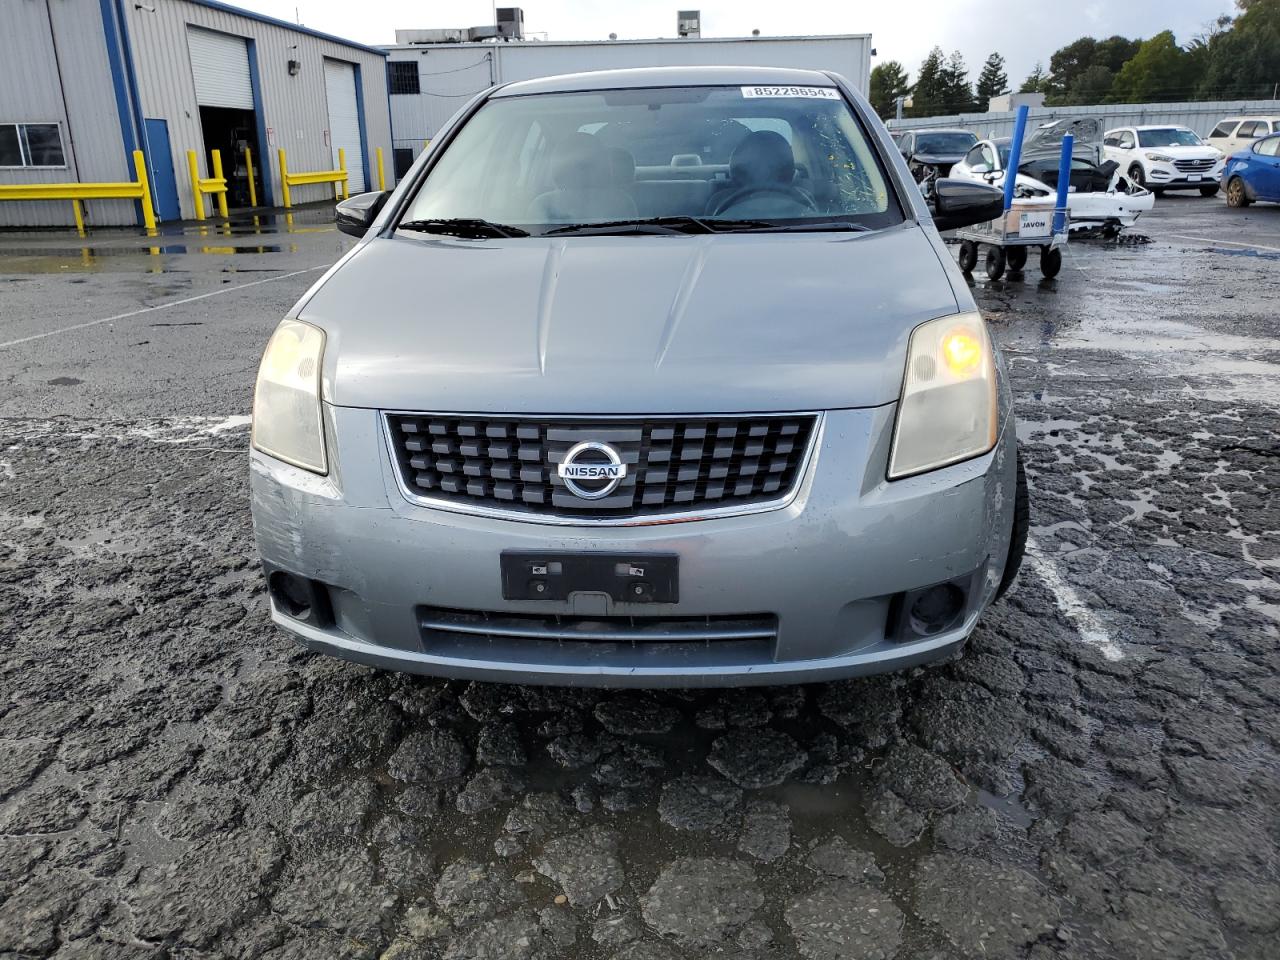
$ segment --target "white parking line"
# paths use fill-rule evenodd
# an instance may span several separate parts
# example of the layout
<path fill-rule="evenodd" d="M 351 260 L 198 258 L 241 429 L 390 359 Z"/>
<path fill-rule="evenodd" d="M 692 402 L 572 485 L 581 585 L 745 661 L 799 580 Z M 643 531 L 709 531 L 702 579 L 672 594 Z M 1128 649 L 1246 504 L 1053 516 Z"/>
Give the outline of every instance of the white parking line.
<path fill-rule="evenodd" d="M 1097 647 L 1106 659 L 1114 661 L 1122 660 L 1124 656 L 1120 648 L 1113 640 L 1101 621 L 1074 589 L 1061 575 L 1052 561 L 1045 555 L 1036 540 L 1029 538 L 1026 547 L 1026 555 L 1037 573 L 1052 593 L 1061 612 L 1075 623 L 1079 635 L 1086 644 Z"/>
<path fill-rule="evenodd" d="M 214 296 L 248 288 L 254 286 L 298 276 L 311 272 L 328 269 L 331 264 L 325 264 L 266 278 L 256 280 L 234 286 L 222 287 L 216 290 L 161 304 L 150 306 L 100 319 L 84 322 L 0 343 L 0 349 L 14 346 L 48 337 L 115 321 L 123 320 L 148 313 L 194 302 Z"/>
<path fill-rule="evenodd" d="M 1274 247 L 1248 242 L 1233 241 L 1222 239 L 1184 235 L 1170 234 L 1168 236 L 1180 239 L 1194 240 L 1194 241 L 1235 246 L 1249 247 L 1270 252 L 1275 252 L 1280 253 L 1280 247 Z"/>

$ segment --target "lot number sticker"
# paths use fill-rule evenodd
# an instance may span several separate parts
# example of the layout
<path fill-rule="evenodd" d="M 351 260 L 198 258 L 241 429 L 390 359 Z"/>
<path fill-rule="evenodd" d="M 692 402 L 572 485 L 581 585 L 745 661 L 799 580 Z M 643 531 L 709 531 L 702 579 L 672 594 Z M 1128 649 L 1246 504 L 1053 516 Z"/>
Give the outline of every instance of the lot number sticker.
<path fill-rule="evenodd" d="M 1048 236 L 1050 232 L 1050 214 L 1046 212 L 1021 212 L 1019 220 L 1019 237 L 1039 237 Z"/>
<path fill-rule="evenodd" d="M 785 86 L 742 86 L 741 90 L 743 98 L 804 98 L 837 100 L 841 99 L 839 91 L 832 88 Z"/>

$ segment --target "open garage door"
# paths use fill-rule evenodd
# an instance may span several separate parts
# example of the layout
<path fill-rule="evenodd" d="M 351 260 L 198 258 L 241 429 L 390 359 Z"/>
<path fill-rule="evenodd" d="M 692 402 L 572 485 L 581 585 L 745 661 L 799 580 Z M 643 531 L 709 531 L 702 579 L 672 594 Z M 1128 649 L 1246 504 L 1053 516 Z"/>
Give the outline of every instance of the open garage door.
<path fill-rule="evenodd" d="M 257 120 L 248 44 L 245 38 L 188 25 L 187 34 L 192 73 L 195 84 L 204 149 L 200 164 L 206 175 L 213 176 L 208 152 L 216 149 L 220 152 L 229 190 L 228 204 L 237 208 L 249 206 L 251 193 L 248 183 L 248 168 L 244 161 L 244 150 L 249 147 L 258 158 L 262 156 L 257 137 Z M 255 170 L 257 194 L 262 197 L 261 170 Z"/>
<path fill-rule="evenodd" d="M 324 59 L 324 69 L 333 167 L 338 168 L 338 148 L 344 149 L 348 175 L 349 192 L 353 194 L 365 191 L 363 147 L 361 138 L 359 109 L 356 85 L 356 73 L 354 65 L 336 60 Z"/>

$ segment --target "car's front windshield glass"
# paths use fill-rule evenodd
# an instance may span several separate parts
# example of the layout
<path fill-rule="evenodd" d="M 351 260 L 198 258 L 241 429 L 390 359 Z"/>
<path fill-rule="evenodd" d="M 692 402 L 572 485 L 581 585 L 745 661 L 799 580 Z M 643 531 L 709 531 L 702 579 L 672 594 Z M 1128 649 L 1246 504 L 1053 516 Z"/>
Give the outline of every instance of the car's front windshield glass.
<path fill-rule="evenodd" d="M 1158 129 L 1144 130 L 1138 132 L 1138 138 L 1140 146 L 1145 147 L 1193 146 L 1198 146 L 1203 143 L 1196 134 L 1189 130 L 1173 128 L 1162 128 Z"/>
<path fill-rule="evenodd" d="M 476 222 L 505 225 L 535 235 L 579 225 L 695 218 L 702 224 L 749 223 L 758 229 L 838 222 L 874 229 L 901 222 L 903 217 L 880 160 L 863 126 L 835 88 L 713 86 L 542 94 L 494 98 L 479 109 L 444 150 L 399 223 Z"/>
<path fill-rule="evenodd" d="M 916 154 L 963 154 L 977 141 L 976 136 L 970 133 L 959 132 L 922 134 L 917 136 L 915 150 Z"/>

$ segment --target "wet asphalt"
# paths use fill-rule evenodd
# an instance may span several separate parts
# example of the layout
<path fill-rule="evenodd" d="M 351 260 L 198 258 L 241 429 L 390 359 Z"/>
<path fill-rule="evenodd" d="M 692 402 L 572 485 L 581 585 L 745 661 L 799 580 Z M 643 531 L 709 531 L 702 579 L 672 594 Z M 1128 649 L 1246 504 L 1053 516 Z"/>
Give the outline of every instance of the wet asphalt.
<path fill-rule="evenodd" d="M 647 694 L 446 682 L 389 674 L 307 654 L 269 624 L 247 508 L 247 417 L 258 354 L 278 317 L 349 244 L 317 209 L 146 238 L 123 232 L 0 235 L 0 958 L 520 958 L 538 960 L 1083 958 L 1272 960 L 1280 954 L 1280 308 L 1280 207 L 1238 210 L 1199 196 L 1165 196 L 1135 231 L 1150 243 L 1072 243 L 1060 276 L 976 280 L 975 293 L 1009 359 L 1034 511 L 1031 548 L 1016 590 L 986 615 L 960 661 L 905 674 L 808 687 Z"/>

